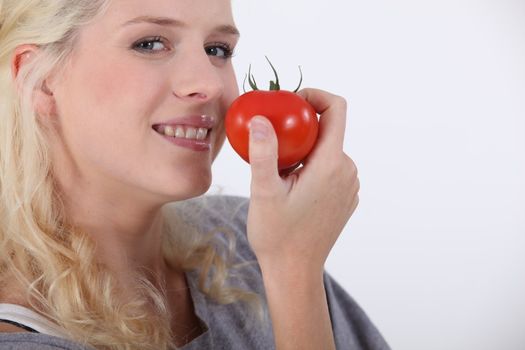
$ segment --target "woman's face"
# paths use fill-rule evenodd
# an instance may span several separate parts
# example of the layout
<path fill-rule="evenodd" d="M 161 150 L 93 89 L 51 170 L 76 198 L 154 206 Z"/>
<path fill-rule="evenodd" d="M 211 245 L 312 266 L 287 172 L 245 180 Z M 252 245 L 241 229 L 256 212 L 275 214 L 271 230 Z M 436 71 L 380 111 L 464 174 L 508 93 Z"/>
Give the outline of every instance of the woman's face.
<path fill-rule="evenodd" d="M 59 136 L 53 149 L 58 177 L 69 186 L 84 185 L 88 188 L 106 188 L 115 193 L 144 194 L 167 201 L 187 198 L 204 193 L 211 183 L 211 163 L 224 142 L 223 118 L 228 106 L 239 93 L 229 54 L 238 41 L 229 0 L 113 0 L 106 13 L 81 30 L 69 65 L 65 67 L 64 74 L 50 85 L 56 102 Z"/>

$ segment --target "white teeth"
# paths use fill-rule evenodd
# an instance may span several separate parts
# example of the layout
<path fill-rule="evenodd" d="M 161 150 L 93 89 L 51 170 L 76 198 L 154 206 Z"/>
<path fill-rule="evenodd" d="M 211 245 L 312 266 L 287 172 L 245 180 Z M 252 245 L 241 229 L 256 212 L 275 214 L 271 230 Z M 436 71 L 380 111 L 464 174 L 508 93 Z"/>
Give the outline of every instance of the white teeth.
<path fill-rule="evenodd" d="M 165 126 L 164 130 L 164 134 L 168 136 L 175 136 L 175 129 L 174 131 L 173 127 L 169 126 Z"/>
<path fill-rule="evenodd" d="M 204 128 L 198 128 L 187 126 L 176 126 L 166 125 L 159 128 L 158 132 L 167 136 L 179 138 L 202 140 L 206 139 L 208 131 L 208 129 Z"/>
<path fill-rule="evenodd" d="M 197 132 L 196 128 L 192 127 L 187 127 L 186 130 L 185 138 L 188 139 L 195 139 L 197 134 Z"/>
<path fill-rule="evenodd" d="M 206 138 L 208 129 L 203 128 L 199 128 L 197 131 L 197 135 L 196 136 L 197 140 L 204 140 Z"/>
<path fill-rule="evenodd" d="M 183 127 L 181 126 L 177 126 L 176 129 L 175 137 L 180 138 L 184 138 L 185 136 L 185 132 Z"/>

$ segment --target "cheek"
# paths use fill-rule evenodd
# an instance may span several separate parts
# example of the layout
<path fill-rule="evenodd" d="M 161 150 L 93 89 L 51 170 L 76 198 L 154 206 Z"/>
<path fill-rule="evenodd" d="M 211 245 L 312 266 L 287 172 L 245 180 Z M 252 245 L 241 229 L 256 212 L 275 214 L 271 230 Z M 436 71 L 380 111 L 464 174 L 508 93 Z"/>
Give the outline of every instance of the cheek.
<path fill-rule="evenodd" d="M 235 74 L 234 74 L 233 69 L 227 73 L 224 78 L 224 89 L 222 97 L 221 110 L 221 121 L 220 125 L 216 129 L 216 138 L 214 150 L 212 155 L 213 159 L 215 159 L 223 145 L 225 140 L 225 135 L 224 120 L 227 110 L 231 104 L 239 95 L 238 87 Z"/>
<path fill-rule="evenodd" d="M 215 139 L 215 143 L 212 155 L 212 162 L 216 158 L 218 154 L 224 143 L 225 139 L 224 123 L 222 123 L 220 127 L 217 128 L 216 133 Z"/>
<path fill-rule="evenodd" d="M 89 102 L 93 108 L 103 113 L 112 113 L 121 110 L 128 113 L 132 111 L 136 114 L 141 112 L 136 108 L 139 106 L 145 106 L 144 101 L 152 99 L 155 94 L 159 89 L 161 78 L 156 76 L 150 72 L 146 73 L 143 67 L 135 67 L 132 62 L 108 62 L 102 64 L 93 65 L 84 69 L 78 69 L 79 75 L 77 80 L 80 84 L 77 91 L 82 91 L 85 95 L 85 102 Z"/>
<path fill-rule="evenodd" d="M 93 141 L 105 138 L 113 139 L 118 138 L 123 143 L 127 142 L 126 138 L 141 137 L 140 132 L 149 131 L 150 117 L 153 110 L 160 104 L 163 97 L 162 93 L 165 89 L 162 75 L 150 70 L 148 71 L 131 59 L 125 61 L 119 60 L 119 63 L 109 59 L 89 60 L 89 55 L 85 55 L 75 61 L 68 77 L 63 86 L 58 104 L 61 121 L 64 132 L 73 133 L 75 140 L 79 137 Z"/>
<path fill-rule="evenodd" d="M 58 111 L 58 126 L 62 131 L 64 146 L 68 148 L 74 158 L 88 159 L 92 162 L 99 164 L 111 165 L 111 159 L 120 159 L 127 163 L 126 153 L 138 151 L 132 148 L 138 146 L 149 133 L 149 128 L 151 111 L 158 105 L 161 98 L 162 84 L 162 77 L 157 75 L 153 71 L 145 72 L 144 67 L 139 68 L 133 60 L 128 60 L 119 64 L 108 59 L 94 60 L 89 61 L 89 55 L 85 55 L 74 60 L 63 81 L 59 84 L 56 98 Z"/>

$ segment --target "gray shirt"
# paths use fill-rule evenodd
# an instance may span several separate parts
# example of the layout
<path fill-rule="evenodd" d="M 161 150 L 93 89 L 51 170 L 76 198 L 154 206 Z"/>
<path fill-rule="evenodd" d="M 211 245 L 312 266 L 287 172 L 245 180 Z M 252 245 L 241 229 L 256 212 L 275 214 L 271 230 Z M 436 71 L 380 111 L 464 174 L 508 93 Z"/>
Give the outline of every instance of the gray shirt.
<path fill-rule="evenodd" d="M 253 316 L 253 312 L 240 302 L 226 305 L 216 304 L 197 289 L 198 272 L 188 272 L 186 274 L 196 313 L 208 330 L 181 348 L 185 350 L 208 349 L 249 350 L 270 350 L 275 348 L 271 322 L 269 318 L 262 324 Z M 242 269 L 242 278 L 235 278 L 234 285 L 259 293 L 264 299 L 264 289 L 261 272 L 256 262 L 256 258 L 248 243 L 246 235 L 246 220 L 249 202 L 247 198 L 227 196 L 206 196 L 174 204 L 180 217 L 195 223 L 204 233 L 222 226 L 236 235 L 236 262 L 255 261 Z M 389 350 L 390 348 L 376 328 L 358 305 L 326 271 L 324 281 L 335 340 L 337 350 Z M 68 340 L 44 334 L 34 333 L 0 333 L 0 350 L 44 349 L 88 350 L 85 346 Z"/>

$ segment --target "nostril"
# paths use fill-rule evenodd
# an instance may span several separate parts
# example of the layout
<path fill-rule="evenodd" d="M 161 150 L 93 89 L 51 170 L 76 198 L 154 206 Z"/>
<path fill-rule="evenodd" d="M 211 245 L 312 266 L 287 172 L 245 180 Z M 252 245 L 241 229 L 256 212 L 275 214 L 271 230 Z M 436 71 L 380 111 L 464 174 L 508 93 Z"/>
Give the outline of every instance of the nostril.
<path fill-rule="evenodd" d="M 191 99 L 206 100 L 208 99 L 208 95 L 204 93 L 195 92 L 193 93 L 185 93 L 173 92 L 173 93 L 177 98 L 184 99 Z"/>
<path fill-rule="evenodd" d="M 192 97 L 196 97 L 202 99 L 206 99 L 207 97 L 207 95 L 203 93 L 193 93 L 189 95 Z"/>

